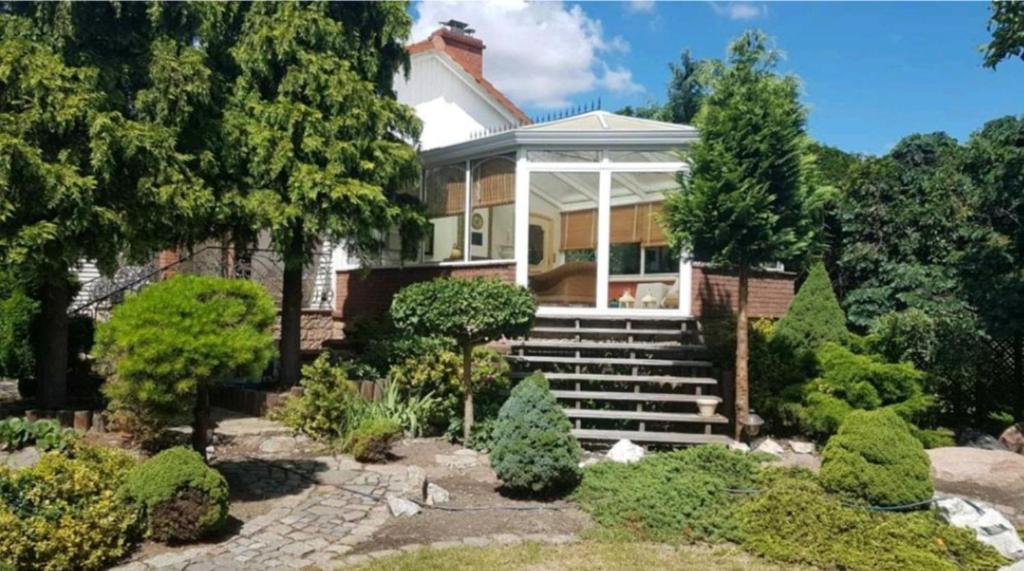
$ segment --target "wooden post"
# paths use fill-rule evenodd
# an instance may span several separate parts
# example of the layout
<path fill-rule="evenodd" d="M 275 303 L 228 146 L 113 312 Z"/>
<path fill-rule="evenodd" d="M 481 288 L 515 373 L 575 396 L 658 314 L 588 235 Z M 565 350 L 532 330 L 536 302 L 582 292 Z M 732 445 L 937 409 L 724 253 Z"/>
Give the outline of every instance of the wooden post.
<path fill-rule="evenodd" d="M 89 430 L 91 422 L 91 411 L 85 410 L 74 411 L 74 417 L 73 424 L 76 431 L 84 433 Z"/>
<path fill-rule="evenodd" d="M 73 412 L 70 410 L 62 409 L 57 412 L 57 419 L 61 427 L 69 428 L 73 426 Z"/>
<path fill-rule="evenodd" d="M 105 425 L 105 418 L 102 411 L 94 411 L 92 415 L 92 429 L 98 433 L 102 433 L 106 432 Z"/>

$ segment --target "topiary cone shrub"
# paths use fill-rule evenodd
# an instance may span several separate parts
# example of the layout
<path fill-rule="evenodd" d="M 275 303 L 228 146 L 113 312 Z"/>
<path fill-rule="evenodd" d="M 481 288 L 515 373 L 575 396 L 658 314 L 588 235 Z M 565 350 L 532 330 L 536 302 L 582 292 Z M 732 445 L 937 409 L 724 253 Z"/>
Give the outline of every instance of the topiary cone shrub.
<path fill-rule="evenodd" d="M 552 394 L 545 378 L 540 374 L 535 374 L 518 383 L 501 409 L 493 433 L 494 446 L 491 455 L 491 463 L 497 475 L 509 491 L 520 493 L 553 494 L 572 488 L 579 482 L 581 475 L 579 464 L 582 452 L 578 442 L 571 434 L 571 425 Z"/>
<path fill-rule="evenodd" d="M 837 299 L 826 269 L 822 262 L 817 262 L 793 299 L 787 312 L 776 324 L 774 330 L 774 337 L 799 351 L 815 351 L 828 342 L 845 344 L 849 336 L 846 326 L 846 317 Z"/>
<path fill-rule="evenodd" d="M 880 409 L 872 411 L 855 411 L 849 414 L 836 433 L 828 442 L 822 454 L 821 481 L 827 490 L 846 496 L 858 498 L 872 505 L 888 506 L 909 504 L 930 499 L 934 492 L 930 471 L 930 461 L 921 443 L 912 433 L 907 423 L 890 409 Z"/>
<path fill-rule="evenodd" d="M 202 457 L 194 451 L 183 447 L 175 447 L 159 453 L 133 469 L 127 478 L 121 490 L 123 498 L 142 506 L 147 523 L 147 535 L 154 540 L 168 542 L 184 542 L 197 540 L 218 529 L 227 519 L 229 504 L 228 484 L 220 473 L 206 465 Z"/>

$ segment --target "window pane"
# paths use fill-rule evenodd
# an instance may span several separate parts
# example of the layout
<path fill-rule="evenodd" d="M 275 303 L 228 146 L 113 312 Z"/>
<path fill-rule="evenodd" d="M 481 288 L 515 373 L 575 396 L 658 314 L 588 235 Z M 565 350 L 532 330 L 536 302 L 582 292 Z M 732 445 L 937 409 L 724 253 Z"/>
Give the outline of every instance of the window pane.
<path fill-rule="evenodd" d="M 653 247 L 645 248 L 645 263 L 644 274 L 670 273 L 675 273 L 679 271 L 679 256 L 667 246 Z"/>
<path fill-rule="evenodd" d="M 535 162 L 598 162 L 600 158 L 600 152 L 595 150 L 533 150 L 527 152 L 527 160 Z"/>
<path fill-rule="evenodd" d="M 473 260 L 514 259 L 515 173 L 515 164 L 514 155 L 487 158 L 475 161 L 471 164 L 472 174 L 472 213 L 470 219 L 470 253 Z"/>
<path fill-rule="evenodd" d="M 611 244 L 609 254 L 609 273 L 612 275 L 633 275 L 640 274 L 641 270 L 640 257 L 640 243 L 628 243 L 626 244 Z"/>
<path fill-rule="evenodd" d="M 465 178 L 466 174 L 464 165 L 459 164 L 428 170 L 425 176 L 425 198 L 427 213 L 430 223 L 424 245 L 424 261 L 462 260 L 464 256 L 465 192 Z"/>
<path fill-rule="evenodd" d="M 682 159 L 678 151 L 674 150 L 613 150 L 608 152 L 609 159 L 613 162 L 681 162 Z"/>
<path fill-rule="evenodd" d="M 597 201 L 600 176 L 596 173 L 559 173 L 534 173 L 530 175 L 529 285 L 540 305 L 594 307 L 596 302 L 597 272 Z"/>

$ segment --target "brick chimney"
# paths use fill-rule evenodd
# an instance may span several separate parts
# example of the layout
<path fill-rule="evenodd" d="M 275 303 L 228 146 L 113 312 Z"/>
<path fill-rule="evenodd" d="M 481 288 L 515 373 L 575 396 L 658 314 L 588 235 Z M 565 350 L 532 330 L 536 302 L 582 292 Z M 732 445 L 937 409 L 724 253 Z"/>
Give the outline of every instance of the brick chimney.
<path fill-rule="evenodd" d="M 467 24 L 454 20 L 441 23 L 444 27 L 432 33 L 430 39 L 435 45 L 439 42 L 443 43 L 443 48 L 446 53 L 473 75 L 478 76 L 483 76 L 483 51 L 486 47 L 480 39 L 472 36 L 475 30 L 469 28 Z"/>

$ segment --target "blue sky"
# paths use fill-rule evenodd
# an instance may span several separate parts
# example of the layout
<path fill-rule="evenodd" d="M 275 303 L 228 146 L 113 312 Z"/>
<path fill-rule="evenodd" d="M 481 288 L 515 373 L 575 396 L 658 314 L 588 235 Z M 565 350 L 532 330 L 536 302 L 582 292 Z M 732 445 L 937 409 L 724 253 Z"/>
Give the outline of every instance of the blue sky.
<path fill-rule="evenodd" d="M 988 3 L 785 3 L 549 2 L 538 5 L 515 1 L 496 4 L 448 2 L 415 4 L 412 11 L 418 19 L 413 37 L 428 34 L 439 19 L 456 18 L 468 21 L 486 43 L 485 74 L 532 115 L 601 98 L 607 111 L 664 98 L 668 62 L 677 60 L 681 50 L 688 48 L 699 58 L 722 57 L 729 41 L 746 29 L 756 27 L 769 33 L 787 56 L 780 69 L 800 76 L 804 87 L 804 100 L 810 110 L 808 125 L 813 138 L 849 151 L 880 154 L 909 133 L 943 130 L 962 140 L 986 121 L 1007 114 L 1024 114 L 1024 61 L 1005 61 L 996 72 L 982 67 L 978 46 L 987 41 Z"/>

